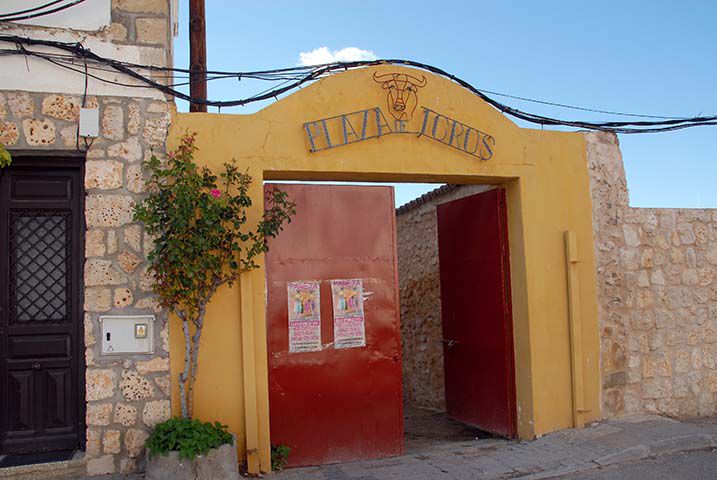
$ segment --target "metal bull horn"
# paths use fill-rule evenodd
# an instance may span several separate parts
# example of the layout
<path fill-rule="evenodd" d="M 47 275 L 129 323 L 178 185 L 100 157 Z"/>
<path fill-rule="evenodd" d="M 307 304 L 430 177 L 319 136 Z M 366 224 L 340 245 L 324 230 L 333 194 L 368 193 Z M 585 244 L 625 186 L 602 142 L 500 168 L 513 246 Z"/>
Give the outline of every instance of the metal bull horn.
<path fill-rule="evenodd" d="M 378 75 L 375 71 L 373 74 L 373 78 L 376 82 L 381 83 L 393 80 L 394 79 L 396 74 L 388 74 Z"/>
<path fill-rule="evenodd" d="M 410 79 L 410 83 L 419 88 L 420 88 L 424 87 L 427 83 L 425 76 L 421 75 L 421 79 L 419 81 L 419 79 L 415 77 L 410 75 L 406 75 L 407 78 Z"/>
<path fill-rule="evenodd" d="M 394 80 L 401 80 L 401 76 L 405 77 L 407 82 L 419 88 L 424 87 L 427 83 L 425 76 L 421 75 L 420 79 L 411 75 L 394 73 L 384 74 L 380 75 L 375 72 L 373 74 L 373 78 L 376 82 L 381 83 L 388 82 Z"/>

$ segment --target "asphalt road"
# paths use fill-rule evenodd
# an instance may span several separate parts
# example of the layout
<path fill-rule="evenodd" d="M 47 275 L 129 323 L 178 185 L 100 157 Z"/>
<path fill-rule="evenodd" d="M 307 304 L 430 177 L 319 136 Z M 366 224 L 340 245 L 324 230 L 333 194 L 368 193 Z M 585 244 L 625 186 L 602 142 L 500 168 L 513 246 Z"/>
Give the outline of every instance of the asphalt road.
<path fill-rule="evenodd" d="M 653 458 L 634 463 L 626 464 L 560 477 L 560 480 L 639 480 L 643 479 L 652 480 L 717 480 L 717 450 L 710 451 L 697 451 L 685 453 L 680 453 Z"/>

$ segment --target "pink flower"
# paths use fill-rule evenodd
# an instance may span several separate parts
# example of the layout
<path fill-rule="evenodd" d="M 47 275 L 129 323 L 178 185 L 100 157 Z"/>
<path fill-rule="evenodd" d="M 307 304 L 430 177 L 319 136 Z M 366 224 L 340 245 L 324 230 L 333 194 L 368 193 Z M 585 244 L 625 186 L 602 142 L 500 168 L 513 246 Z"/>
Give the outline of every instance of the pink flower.
<path fill-rule="evenodd" d="M 222 192 L 218 189 L 212 189 L 210 192 L 210 193 L 214 198 L 218 198 L 221 196 Z"/>

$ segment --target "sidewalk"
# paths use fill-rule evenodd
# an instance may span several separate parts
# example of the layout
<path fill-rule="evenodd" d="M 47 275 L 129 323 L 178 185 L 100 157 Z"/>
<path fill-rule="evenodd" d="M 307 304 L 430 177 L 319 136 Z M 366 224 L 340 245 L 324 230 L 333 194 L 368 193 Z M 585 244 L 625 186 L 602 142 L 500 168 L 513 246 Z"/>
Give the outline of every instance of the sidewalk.
<path fill-rule="evenodd" d="M 642 415 L 604 421 L 579 430 L 566 430 L 550 434 L 536 440 L 518 442 L 495 439 L 481 439 L 473 441 L 446 442 L 412 451 L 400 457 L 325 466 L 289 469 L 272 476 L 278 480 L 390 480 L 400 479 L 419 480 L 449 479 L 453 480 L 498 479 L 511 479 L 538 480 L 671 453 L 717 447 L 717 420 L 709 419 L 681 422 L 662 417 Z"/>

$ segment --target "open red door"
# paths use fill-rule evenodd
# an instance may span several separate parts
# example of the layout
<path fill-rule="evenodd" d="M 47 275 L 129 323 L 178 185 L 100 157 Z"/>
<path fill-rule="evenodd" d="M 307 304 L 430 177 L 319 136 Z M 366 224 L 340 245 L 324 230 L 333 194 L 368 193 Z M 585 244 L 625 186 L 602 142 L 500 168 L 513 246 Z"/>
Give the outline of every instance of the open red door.
<path fill-rule="evenodd" d="M 267 315 L 271 442 L 291 447 L 289 466 L 315 465 L 398 455 L 402 453 L 403 439 L 401 344 L 398 306 L 394 200 L 392 187 L 282 184 L 278 188 L 285 190 L 296 204 L 297 215 L 278 237 L 270 240 L 266 263 L 268 296 Z M 342 344 L 335 334 L 336 319 L 333 310 L 331 280 L 339 279 L 362 280 L 365 342 L 362 346 Z M 294 308 L 303 313 L 320 311 L 320 350 L 316 352 L 317 332 L 293 336 L 294 346 L 303 351 L 291 351 L 290 344 L 288 295 L 292 298 L 292 316 L 296 314 Z M 299 281 L 319 287 L 319 295 L 305 293 L 306 303 L 296 301 L 302 294 L 287 291 L 288 283 Z M 348 343 L 363 343 L 351 337 Z M 344 296 L 350 304 L 354 299 Z"/>
<path fill-rule="evenodd" d="M 439 205 L 437 209 L 442 321 L 443 325 L 446 404 L 448 415 L 457 420 L 506 437 L 516 437 L 516 419 L 514 365 L 506 204 L 505 189 L 498 188 Z"/>

